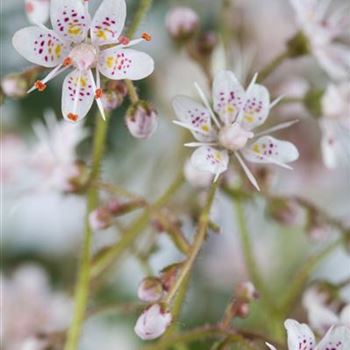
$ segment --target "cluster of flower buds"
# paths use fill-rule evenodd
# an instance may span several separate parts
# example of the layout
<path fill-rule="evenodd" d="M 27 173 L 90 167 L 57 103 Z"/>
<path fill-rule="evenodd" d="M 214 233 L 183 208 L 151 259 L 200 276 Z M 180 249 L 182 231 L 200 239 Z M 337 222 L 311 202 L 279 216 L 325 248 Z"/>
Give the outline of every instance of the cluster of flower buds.
<path fill-rule="evenodd" d="M 127 94 L 127 89 L 126 85 L 124 81 L 116 81 L 110 80 L 106 85 L 103 91 L 103 93 L 101 99 L 103 106 L 106 111 L 111 111 L 115 109 L 120 106 L 123 102 L 125 97 Z"/>
<path fill-rule="evenodd" d="M 144 101 L 138 101 L 129 108 L 125 117 L 125 122 L 128 129 L 131 135 L 136 138 L 141 139 L 147 139 L 151 137 L 156 130 L 158 125 L 158 116 L 156 110 L 148 102 Z"/>
<path fill-rule="evenodd" d="M 4 76 L 1 80 L 1 89 L 3 94 L 8 97 L 13 98 L 21 98 L 27 95 L 27 92 L 33 84 L 38 75 L 44 70 L 39 67 L 32 67 L 21 73 L 14 73 Z"/>
<path fill-rule="evenodd" d="M 139 317 L 135 326 L 135 331 L 138 336 L 144 340 L 151 340 L 159 337 L 166 331 L 172 320 L 172 316 L 167 303 L 161 302 L 175 282 L 179 271 L 183 263 L 177 263 L 169 266 L 162 270 L 159 277 L 146 277 L 140 282 L 137 293 L 140 300 L 152 304 L 145 309 Z"/>
<path fill-rule="evenodd" d="M 128 213 L 141 207 L 145 205 L 145 201 L 141 199 L 137 199 L 126 202 L 122 202 L 115 198 L 113 198 L 101 206 L 92 211 L 89 216 L 89 224 L 93 230 L 104 230 L 110 227 L 113 223 L 114 218 Z"/>

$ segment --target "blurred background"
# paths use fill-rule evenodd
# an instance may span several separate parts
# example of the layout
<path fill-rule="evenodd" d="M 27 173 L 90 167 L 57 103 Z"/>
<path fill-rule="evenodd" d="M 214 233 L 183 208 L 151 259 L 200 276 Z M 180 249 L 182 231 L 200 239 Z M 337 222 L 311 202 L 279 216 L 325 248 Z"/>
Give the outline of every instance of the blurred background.
<path fill-rule="evenodd" d="M 63 119 L 60 110 L 62 75 L 50 83 L 44 93 L 35 92 L 23 98 L 5 98 L 1 107 L 2 245 L 1 273 L 4 350 L 22 349 L 18 344 L 44 330 L 61 329 L 69 322 L 73 291 L 81 243 L 85 205 L 85 195 L 60 190 L 50 184 L 44 168 L 51 161 L 42 140 L 46 137 L 55 141 L 55 150 L 65 146 L 65 140 L 58 135 L 44 135 L 41 127 L 45 117 L 60 123 Z M 166 28 L 165 20 L 168 12 L 176 6 L 190 6 L 198 15 L 204 43 L 210 46 L 212 72 L 225 68 L 232 69 L 245 85 L 253 75 L 284 50 L 286 41 L 297 31 L 295 15 L 287 0 L 222 0 L 155 0 L 151 10 L 138 29 L 138 33 L 149 32 L 154 40 L 139 48 L 151 55 L 156 63 L 155 72 L 147 79 L 136 83 L 141 97 L 151 102 L 157 110 L 159 118 L 158 129 L 149 140 L 137 140 L 130 135 L 124 123 L 124 118 L 129 102 L 127 98 L 112 114 L 102 174 L 104 180 L 122 187 L 151 201 L 156 199 L 183 169 L 184 163 L 191 151 L 182 146 L 190 135 L 173 124 L 174 114 L 171 108 L 171 100 L 177 93 L 197 98 L 193 84 L 196 80 L 209 93 L 205 74 L 186 49 L 174 41 Z M 296 118 L 301 122 L 277 135 L 295 143 L 300 152 L 300 158 L 293 166 L 293 171 L 268 167 L 264 178 L 270 193 L 286 196 L 302 196 L 348 227 L 350 223 L 350 157 L 334 169 L 327 169 L 322 160 L 320 122 L 300 103 L 278 105 L 269 116 L 268 125 Z M 338 234 L 334 228 L 323 225 L 308 226 L 295 208 L 273 207 L 260 197 L 246 203 L 247 220 L 258 265 L 273 297 L 279 297 L 287 291 L 289 281 L 308 256 L 328 245 Z M 249 279 L 243 257 L 232 200 L 222 192 L 217 197 L 211 215 L 214 222 L 221 227 L 218 235 L 212 231 L 197 261 L 179 325 L 183 329 L 220 320 L 236 284 Z M 112 304 L 137 304 L 137 287 L 142 278 L 151 273 L 156 275 L 165 267 L 184 258 L 166 235 L 154 225 L 149 225 L 139 240 L 105 276 L 91 299 L 90 308 Z M 112 309 L 89 318 L 85 324 L 80 350 L 138 349 L 141 344 L 133 331 L 139 308 L 123 315 Z M 310 88 L 326 89 L 330 80 L 310 56 L 284 62 L 264 83 L 274 98 L 282 94 L 293 97 L 303 96 Z M 29 24 L 22 0 L 2 1 L 1 28 L 1 77 L 22 71 L 31 66 L 12 48 L 11 39 L 15 31 Z M 183 232 L 191 239 L 197 214 L 203 200 L 203 190 L 188 181 L 167 205 L 167 210 L 180 220 Z M 350 278 L 350 257 L 344 246 L 338 246 L 317 268 L 311 278 L 337 283 Z M 76 158 L 88 163 L 96 111 L 92 110 L 82 124 L 67 133 L 77 140 Z M 136 211 L 118 219 L 118 225 L 94 233 L 94 252 L 116 241 L 130 222 L 140 214 Z M 262 335 L 272 331 L 265 325 L 267 316 L 256 301 L 248 317 L 236 322 L 241 328 L 258 330 Z M 300 302 L 292 314 L 300 320 L 306 320 L 306 312 Z M 127 0 L 129 24 L 132 19 L 138 1 Z M 233 167 L 227 176 L 229 183 L 237 183 L 238 174 Z M 343 299 L 350 303 L 350 288 L 343 288 L 341 294 Z M 135 250 L 149 255 L 147 264 L 135 255 Z M 210 343 L 193 344 L 192 349 L 210 349 Z M 94 12 L 100 0 L 92 0 L 91 7 Z M 102 200 L 110 197 L 107 193 L 101 193 Z"/>

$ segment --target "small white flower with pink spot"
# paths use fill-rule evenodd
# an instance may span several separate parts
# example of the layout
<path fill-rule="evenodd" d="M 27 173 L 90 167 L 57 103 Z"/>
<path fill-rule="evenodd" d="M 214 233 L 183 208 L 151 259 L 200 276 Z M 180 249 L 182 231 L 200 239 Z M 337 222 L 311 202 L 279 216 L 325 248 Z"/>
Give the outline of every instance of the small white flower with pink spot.
<path fill-rule="evenodd" d="M 16 32 L 13 38 L 13 45 L 20 54 L 29 61 L 44 67 L 54 69 L 42 80 L 36 82 L 33 88 L 28 91 L 36 90 L 43 91 L 50 80 L 71 67 L 75 68 L 65 79 L 63 84 L 62 101 L 62 112 L 65 119 L 75 122 L 84 118 L 90 109 L 95 98 L 103 119 L 105 116 L 101 100 L 102 92 L 100 85 L 100 73 L 109 79 L 118 80 L 126 79 L 135 80 L 143 79 L 152 73 L 154 68 L 154 61 L 149 55 L 129 48 L 143 41 L 150 41 L 150 36 L 146 33 L 142 34 L 142 38 L 130 41 L 121 35 L 126 20 L 126 5 L 125 0 L 103 0 L 92 20 L 88 11 L 88 1 L 74 0 L 51 0 L 50 13 L 53 30 L 49 29 L 42 25 L 27 27 Z M 93 74 L 92 69 L 96 71 L 96 80 Z"/>
<path fill-rule="evenodd" d="M 301 324 L 295 320 L 289 319 L 285 321 L 285 327 L 287 331 L 288 337 L 288 350 L 346 350 L 350 349 L 350 329 L 345 326 L 334 326 L 330 328 L 326 334 L 320 341 L 316 346 L 315 336 L 307 324 Z M 276 347 L 268 343 L 265 344 L 272 350 L 277 350 Z"/>
<path fill-rule="evenodd" d="M 216 75 L 213 85 L 213 110 L 197 83 L 195 85 L 205 106 L 187 97 L 178 95 L 173 101 L 173 108 L 180 121 L 174 121 L 174 123 L 190 130 L 198 142 L 189 143 L 184 145 L 190 147 L 199 147 L 192 155 L 191 160 L 193 166 L 200 170 L 209 172 L 215 175 L 215 179 L 228 168 L 229 157 L 232 153 L 239 162 L 252 184 L 259 190 L 259 187 L 255 178 L 246 165 L 242 157 L 253 163 L 269 163 L 276 164 L 285 168 L 291 168 L 286 164 L 297 159 L 299 155 L 295 146 L 288 142 L 278 140 L 270 136 L 263 136 L 270 132 L 285 128 L 295 123 L 295 121 L 283 123 L 264 131 L 254 134 L 252 130 L 264 123 L 268 116 L 270 109 L 280 100 L 278 99 L 271 103 L 269 93 L 265 87 L 255 83 L 256 75 L 246 90 L 240 84 L 233 73 L 229 71 L 221 71 Z M 258 135 L 263 137 L 255 139 Z"/>

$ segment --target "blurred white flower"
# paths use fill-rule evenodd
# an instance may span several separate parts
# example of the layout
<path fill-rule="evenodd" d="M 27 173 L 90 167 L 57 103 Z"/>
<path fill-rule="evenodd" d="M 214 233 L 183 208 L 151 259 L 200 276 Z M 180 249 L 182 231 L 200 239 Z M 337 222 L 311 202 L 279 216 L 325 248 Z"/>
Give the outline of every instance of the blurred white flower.
<path fill-rule="evenodd" d="M 195 33 L 199 26 L 199 18 L 196 12 L 190 8 L 186 7 L 175 7 L 169 11 L 166 17 L 166 27 L 170 35 L 175 39 L 185 39 L 191 37 Z"/>
<path fill-rule="evenodd" d="M 77 160 L 76 149 L 78 145 L 87 135 L 87 131 L 83 128 L 82 124 L 74 125 L 69 124 L 64 121 L 58 121 L 52 112 L 47 112 L 45 116 L 45 124 L 40 122 L 35 123 L 33 127 L 39 141 L 33 147 L 30 162 L 30 166 L 34 173 L 38 184 L 40 184 L 40 188 L 53 189 L 61 191 L 70 191 L 72 185 L 70 181 L 72 178 L 79 177 L 80 173 L 79 165 L 75 163 Z"/>
<path fill-rule="evenodd" d="M 337 39 L 348 36 L 350 23 L 349 8 L 349 3 L 345 7 L 341 7 L 333 11 L 329 11 L 330 0 L 289 0 L 296 13 L 298 23 L 304 33 L 307 37 L 310 43 L 312 53 L 318 61 L 320 65 L 329 75 L 335 79 L 345 79 L 350 76 L 350 47 L 344 43 L 341 42 Z"/>
<path fill-rule="evenodd" d="M 293 319 L 289 319 L 285 321 L 285 327 L 287 331 L 288 335 L 288 350 L 334 350 L 346 350 L 350 348 L 350 328 L 343 326 L 335 326 L 331 327 L 323 338 L 319 342 L 317 346 L 316 345 L 315 337 L 313 333 L 310 328 L 305 324 L 301 324 Z M 268 343 L 265 344 L 272 350 L 276 350 L 276 347 Z"/>
<path fill-rule="evenodd" d="M 321 149 L 325 166 L 329 168 L 334 168 L 345 162 L 350 163 L 350 91 L 350 82 L 344 82 L 337 85 L 332 84 L 328 86 L 321 102 L 322 106 L 322 117 L 320 120 L 320 125 L 322 133 Z"/>
<path fill-rule="evenodd" d="M 49 18 L 50 1 L 48 0 L 25 0 L 25 11 L 29 21 L 34 24 L 43 24 L 47 22 Z"/>
<path fill-rule="evenodd" d="M 18 52 L 29 61 L 44 67 L 54 69 L 41 81 L 37 81 L 31 91 L 37 89 L 42 92 L 49 81 L 69 68 L 74 67 L 73 71 L 65 78 L 62 91 L 62 112 L 65 119 L 72 122 L 80 121 L 89 111 L 95 98 L 102 116 L 105 119 L 103 107 L 101 100 L 102 92 L 100 85 L 100 73 L 106 77 L 113 80 L 127 79 L 138 80 L 146 77 L 152 73 L 154 68 L 154 61 L 149 55 L 128 48 L 151 38 L 147 33 L 142 34 L 142 38 L 130 41 L 125 37 L 120 36 L 123 29 L 126 17 L 126 5 L 125 0 L 103 0 L 91 22 L 88 10 L 88 1 L 72 0 L 51 0 L 50 11 L 53 30 L 46 29 L 41 26 L 26 27 L 16 32 L 13 38 L 13 45 Z M 106 49 L 102 51 L 104 45 L 115 45 Z M 96 69 L 96 81 L 93 75 L 92 68 Z M 91 41 L 87 41 L 90 32 Z"/>
<path fill-rule="evenodd" d="M 3 319 L 2 332 L 3 330 L 3 342 L 6 350 L 31 349 L 40 349 L 41 340 L 36 341 L 37 334 L 44 334 L 62 331 L 69 323 L 71 315 L 71 301 L 63 294 L 52 291 L 49 285 L 48 277 L 43 269 L 35 265 L 24 265 L 17 269 L 10 278 L 2 277 L 1 285 L 4 296 L 4 301 L 2 313 Z"/>
<path fill-rule="evenodd" d="M 172 319 L 170 312 L 163 310 L 161 304 L 155 304 L 145 310 L 139 317 L 134 328 L 135 332 L 141 339 L 146 340 L 151 340 L 159 337 L 165 332 L 167 328 L 170 324 Z"/>
<path fill-rule="evenodd" d="M 204 188 L 209 187 L 212 182 L 214 177 L 212 173 L 208 171 L 204 171 L 200 170 L 193 166 L 193 165 L 190 159 L 187 159 L 184 166 L 184 174 L 186 179 L 192 186 L 200 188 Z"/>
<path fill-rule="evenodd" d="M 203 171 L 208 171 L 215 175 L 215 179 L 228 168 L 229 154 L 233 152 L 252 184 L 259 190 L 259 187 L 253 175 L 244 162 L 241 155 L 247 160 L 254 163 L 269 163 L 276 164 L 285 168 L 291 168 L 286 164 L 295 160 L 300 156 L 295 146 L 288 142 L 278 140 L 270 136 L 262 136 L 266 134 L 292 125 L 295 121 L 280 124 L 265 131 L 255 134 L 251 131 L 264 123 L 268 116 L 270 109 L 275 105 L 277 100 L 271 103 L 269 93 L 265 87 L 255 83 L 255 76 L 246 91 L 240 84 L 233 73 L 229 71 L 221 71 L 215 77 L 213 85 L 213 112 L 208 101 L 196 83 L 195 85 L 205 106 L 185 96 L 177 96 L 173 101 L 173 107 L 177 116 L 181 120 L 174 123 L 190 130 L 198 142 L 184 144 L 189 147 L 198 147 L 191 159 L 193 166 Z M 254 141 L 248 141 L 257 136 L 261 137 Z"/>

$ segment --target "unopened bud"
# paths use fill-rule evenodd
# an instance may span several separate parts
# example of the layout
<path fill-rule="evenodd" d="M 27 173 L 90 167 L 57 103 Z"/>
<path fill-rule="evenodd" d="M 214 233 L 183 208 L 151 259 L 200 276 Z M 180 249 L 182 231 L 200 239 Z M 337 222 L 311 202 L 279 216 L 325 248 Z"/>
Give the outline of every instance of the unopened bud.
<path fill-rule="evenodd" d="M 176 263 L 171 265 L 170 265 L 162 270 L 161 273 L 161 279 L 160 277 L 163 287 L 164 291 L 169 291 L 175 282 L 178 274 L 183 264 L 184 263 Z"/>
<path fill-rule="evenodd" d="M 293 58 L 302 56 L 307 55 L 310 51 L 310 44 L 309 40 L 305 35 L 303 32 L 298 32 L 294 37 L 290 39 L 287 43 L 289 57 Z"/>
<path fill-rule="evenodd" d="M 125 120 L 128 129 L 132 136 L 136 138 L 142 139 L 146 139 L 152 136 L 156 129 L 158 124 L 158 117 L 155 109 L 148 104 L 148 103 L 144 101 L 140 101 L 130 107 L 127 113 Z"/>
<path fill-rule="evenodd" d="M 162 283 L 160 279 L 155 277 L 145 277 L 140 283 L 138 289 L 138 298 L 143 301 L 148 302 L 156 302 L 160 300 L 162 298 L 163 294 L 163 288 Z"/>
<path fill-rule="evenodd" d="M 268 215 L 281 224 L 288 226 L 293 226 L 297 224 L 299 220 L 301 212 L 301 209 L 297 202 L 292 200 L 276 198 L 269 201 L 267 208 Z"/>
<path fill-rule="evenodd" d="M 1 79 L 1 88 L 4 94 L 9 97 L 14 98 L 19 98 L 25 96 L 27 92 L 28 88 L 27 81 L 19 74 L 10 74 Z"/>
<path fill-rule="evenodd" d="M 242 300 L 246 302 L 250 302 L 257 299 L 259 296 L 258 292 L 256 291 L 255 287 L 252 282 L 248 281 L 244 282 L 242 282 L 237 285 L 235 293 L 236 297 L 238 300 Z"/>
<path fill-rule="evenodd" d="M 89 223 L 92 229 L 95 230 L 101 230 L 106 229 L 111 226 L 112 222 L 112 216 L 108 208 L 104 207 L 99 207 L 101 208 L 97 208 L 90 213 L 89 216 Z"/>
<path fill-rule="evenodd" d="M 166 330 L 172 321 L 172 317 L 171 313 L 167 310 L 166 306 L 159 304 L 154 304 L 146 309 L 139 317 L 134 328 L 135 332 L 141 339 L 146 340 L 151 340 L 160 337 Z"/>
<path fill-rule="evenodd" d="M 236 312 L 236 316 L 241 318 L 245 318 L 249 315 L 250 309 L 249 304 L 247 303 L 241 303 L 238 307 Z"/>
<path fill-rule="evenodd" d="M 183 41 L 187 40 L 193 36 L 197 32 L 200 23 L 199 18 L 196 12 L 190 8 L 186 7 L 178 7 L 171 9 L 168 13 L 166 17 L 166 27 L 169 33 L 173 39 Z"/>
<path fill-rule="evenodd" d="M 239 123 L 235 123 L 228 126 L 223 127 L 220 131 L 219 136 L 219 141 L 222 146 L 232 151 L 240 150 L 245 146 L 249 139 L 255 135 L 253 133 L 242 128 Z"/>

